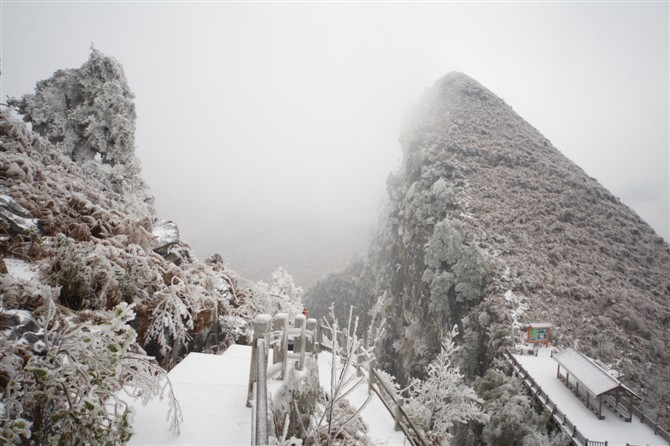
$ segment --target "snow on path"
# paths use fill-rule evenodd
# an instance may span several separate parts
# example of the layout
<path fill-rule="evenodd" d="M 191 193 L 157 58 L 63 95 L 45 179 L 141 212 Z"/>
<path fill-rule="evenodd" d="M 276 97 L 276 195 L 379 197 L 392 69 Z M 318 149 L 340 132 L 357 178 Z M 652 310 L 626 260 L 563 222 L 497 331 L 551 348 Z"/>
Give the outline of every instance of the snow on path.
<path fill-rule="evenodd" d="M 400 446 L 399 445 L 409 444 L 401 430 L 398 433 L 394 428 L 395 422 L 381 400 L 373 392 L 373 397 L 366 407 L 361 412 L 361 417 L 368 427 L 368 435 L 374 445 Z M 332 353 L 324 352 L 319 355 L 318 360 L 320 384 L 326 390 L 330 389 Z M 352 392 L 346 398 L 355 409 L 360 408 L 368 397 L 368 386 L 366 379 Z M 349 373 L 355 374 L 355 370 L 350 370 Z"/>
<path fill-rule="evenodd" d="M 221 355 L 191 353 L 168 374 L 181 407 L 183 416 L 180 436 L 175 436 L 169 432 L 166 420 L 168 406 L 166 401 L 153 400 L 144 407 L 137 405 L 134 425 L 136 433 L 128 444 L 136 445 L 249 445 L 251 441 L 251 409 L 246 407 L 246 402 L 251 350 L 250 346 L 232 345 Z"/>
<path fill-rule="evenodd" d="M 191 353 L 168 374 L 184 416 L 180 436 L 175 436 L 169 432 L 166 419 L 168 406 L 166 401 L 153 400 L 145 406 L 135 405 L 136 414 L 134 423 L 135 433 L 128 445 L 249 445 L 251 441 L 251 409 L 246 407 L 246 400 L 251 350 L 249 346 L 232 345 L 221 355 Z M 360 415 L 370 430 L 368 434 L 374 444 L 393 446 L 408 444 L 402 432 L 395 432 L 393 418 L 375 394 Z M 331 354 L 322 352 L 318 358 L 320 383 L 326 389 L 330 388 L 330 370 Z M 346 397 L 355 408 L 359 408 L 367 398 L 367 380 Z M 270 388 L 276 383 L 270 382 Z"/>
<path fill-rule="evenodd" d="M 652 429 L 641 423 L 635 416 L 632 422 L 626 422 L 606 406 L 603 406 L 604 420 L 600 420 L 556 377 L 557 369 L 557 363 L 550 355 L 551 348 L 540 348 L 538 356 L 530 355 L 514 355 L 518 362 L 538 384 L 549 397 L 587 439 L 594 441 L 607 441 L 609 446 L 624 446 L 628 443 L 637 445 L 660 446 L 668 446 L 668 442 L 661 437 L 654 434 Z"/>

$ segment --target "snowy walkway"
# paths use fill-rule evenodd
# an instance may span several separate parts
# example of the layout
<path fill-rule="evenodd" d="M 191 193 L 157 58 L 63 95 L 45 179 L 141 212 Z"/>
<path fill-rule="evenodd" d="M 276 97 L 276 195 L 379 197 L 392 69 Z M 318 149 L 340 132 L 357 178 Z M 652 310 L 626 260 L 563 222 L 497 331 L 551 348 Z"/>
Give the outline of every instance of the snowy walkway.
<path fill-rule="evenodd" d="M 624 446 L 628 443 L 632 445 L 668 446 L 668 442 L 661 437 L 654 434 L 652 429 L 641 423 L 634 417 L 632 422 L 626 422 L 607 407 L 603 407 L 603 414 L 606 419 L 600 420 L 556 377 L 557 369 L 557 362 L 551 357 L 549 348 L 541 348 L 537 357 L 532 355 L 514 355 L 514 357 L 549 397 L 587 439 L 594 441 L 608 442 L 608 446 Z"/>
<path fill-rule="evenodd" d="M 168 406 L 165 401 L 154 400 L 144 407 L 136 406 L 135 433 L 129 445 L 251 445 L 251 409 L 246 407 L 246 402 L 251 350 L 248 346 L 232 345 L 221 355 L 191 353 L 168 374 L 173 386 L 183 414 L 183 422 L 180 436 L 177 437 L 168 432 L 166 418 Z"/>
<path fill-rule="evenodd" d="M 361 412 L 361 417 L 368 427 L 368 435 L 373 444 L 377 445 L 400 446 L 398 445 L 411 444 L 406 439 L 402 431 L 394 431 L 395 421 L 380 399 L 373 392 L 371 401 L 367 405 Z M 328 352 L 323 352 L 319 354 L 319 371 L 320 385 L 326 389 L 330 389 L 332 354 Z M 368 383 L 366 378 L 362 383 L 351 392 L 346 398 L 353 407 L 357 409 L 363 405 L 368 396 Z M 355 369 L 351 368 L 349 374 L 355 374 Z"/>
<path fill-rule="evenodd" d="M 246 407 L 246 401 L 251 351 L 249 346 L 232 345 L 221 355 L 191 353 L 168 374 L 182 409 L 183 419 L 180 436 L 174 436 L 168 431 L 166 418 L 168 406 L 165 401 L 154 400 L 144 407 L 136 405 L 135 432 L 129 445 L 247 445 L 251 444 L 251 409 Z M 375 396 L 360 414 L 369 429 L 368 435 L 375 445 L 398 446 L 406 443 L 403 433 L 394 431 L 394 420 L 381 401 Z M 321 385 L 325 388 L 330 388 L 330 353 L 321 353 L 319 357 L 319 372 Z M 354 407 L 359 408 L 367 397 L 367 381 L 353 391 L 347 398 Z"/>

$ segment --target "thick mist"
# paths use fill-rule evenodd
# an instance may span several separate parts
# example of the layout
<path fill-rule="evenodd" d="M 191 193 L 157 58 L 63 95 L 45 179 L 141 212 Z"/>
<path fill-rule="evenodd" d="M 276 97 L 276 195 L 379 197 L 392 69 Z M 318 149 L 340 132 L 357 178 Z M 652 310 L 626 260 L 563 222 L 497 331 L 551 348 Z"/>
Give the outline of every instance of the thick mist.
<path fill-rule="evenodd" d="M 32 93 L 36 81 L 50 77 L 56 69 L 80 66 L 87 58 L 90 44 L 123 64 L 137 107 L 137 154 L 143 162 L 143 175 L 155 194 L 159 216 L 178 221 L 184 240 L 192 244 L 201 258 L 218 252 L 232 268 L 252 280 L 267 279 L 274 268 L 284 266 L 305 285 L 364 250 L 385 193 L 386 176 L 399 167 L 402 154 L 398 140 L 404 121 L 425 89 L 449 71 L 458 70 L 472 76 L 510 104 L 560 150 L 640 214 L 667 241 L 669 236 L 668 79 L 668 3 L 505 3 L 501 4 L 319 3 L 2 3 L 2 98 Z"/>

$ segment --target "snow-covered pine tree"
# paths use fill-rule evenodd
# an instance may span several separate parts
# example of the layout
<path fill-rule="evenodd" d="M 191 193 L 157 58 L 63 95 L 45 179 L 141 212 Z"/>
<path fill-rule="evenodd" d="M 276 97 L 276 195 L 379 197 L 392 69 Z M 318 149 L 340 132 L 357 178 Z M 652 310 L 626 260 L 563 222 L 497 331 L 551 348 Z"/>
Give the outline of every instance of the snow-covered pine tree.
<path fill-rule="evenodd" d="M 428 439 L 439 445 L 448 445 L 451 437 L 450 431 L 456 423 L 466 423 L 470 421 L 485 422 L 488 418 L 481 408 L 483 401 L 479 398 L 474 390 L 464 382 L 464 377 L 452 362 L 455 354 L 459 349 L 453 340 L 457 334 L 457 326 L 443 340 L 441 351 L 428 367 L 425 381 L 413 377 L 409 387 L 410 396 L 407 406 L 408 414 L 425 432 Z"/>

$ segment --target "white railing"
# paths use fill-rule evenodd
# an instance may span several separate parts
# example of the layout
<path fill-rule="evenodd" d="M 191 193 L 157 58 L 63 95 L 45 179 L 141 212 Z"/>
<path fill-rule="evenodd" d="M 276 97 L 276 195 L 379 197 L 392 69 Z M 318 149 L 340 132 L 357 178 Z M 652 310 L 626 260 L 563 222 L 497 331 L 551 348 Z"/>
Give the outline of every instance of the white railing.
<path fill-rule="evenodd" d="M 254 329 L 247 401 L 247 407 L 252 407 L 252 445 L 266 445 L 268 441 L 268 426 L 272 424 L 268 413 L 266 380 L 277 376 L 283 380 L 287 375 L 289 362 L 293 361 L 296 368 L 302 371 L 307 353 L 315 355 L 324 350 L 332 351 L 333 342 L 324 333 L 331 329 L 318 324 L 316 319 L 308 319 L 302 315 L 296 316 L 293 328 L 288 325 L 288 315 L 284 313 L 277 313 L 274 318 L 266 314 L 257 315 L 254 321 Z M 354 355 L 357 373 L 368 380 L 368 394 L 375 392 L 395 421 L 395 430 L 402 430 L 409 442 L 414 446 L 429 446 L 421 432 L 414 424 L 403 408 L 403 399 L 382 380 L 374 367 L 375 359 L 359 349 Z M 350 340 L 345 332 L 339 332 L 342 339 L 338 336 L 339 345 L 348 347 Z M 270 349 L 272 349 L 272 365 L 267 364 Z M 291 352 L 291 341 L 294 348 Z"/>

